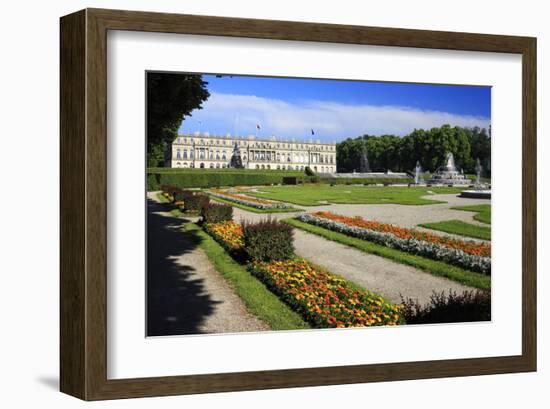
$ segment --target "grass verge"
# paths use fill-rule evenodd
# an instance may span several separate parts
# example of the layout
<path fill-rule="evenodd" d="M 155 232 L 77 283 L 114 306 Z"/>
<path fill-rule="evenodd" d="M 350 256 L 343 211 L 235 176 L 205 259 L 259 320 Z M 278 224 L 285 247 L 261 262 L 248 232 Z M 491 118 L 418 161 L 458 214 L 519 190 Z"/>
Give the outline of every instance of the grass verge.
<path fill-rule="evenodd" d="M 205 252 L 216 269 L 228 282 L 247 307 L 250 312 L 262 320 L 273 330 L 286 330 L 309 329 L 310 325 L 303 320 L 300 315 L 293 311 L 264 285 L 247 271 L 246 267 L 239 264 L 212 238 L 193 223 L 186 223 L 183 228 L 187 232 L 194 235 L 199 245 Z"/>
<path fill-rule="evenodd" d="M 439 222 L 418 224 L 420 227 L 424 227 L 429 229 L 441 231 L 462 236 L 482 239 L 487 240 L 491 240 L 491 228 L 467 223 L 460 220 L 449 220 Z"/>
<path fill-rule="evenodd" d="M 487 204 L 479 204 L 481 205 L 460 206 L 452 207 L 451 209 L 466 211 L 475 212 L 477 213 L 472 217 L 476 220 L 487 224 L 491 224 L 491 205 Z"/>
<path fill-rule="evenodd" d="M 211 200 L 218 201 L 222 203 L 226 204 L 248 211 L 255 213 L 262 213 L 266 214 L 271 213 L 285 213 L 300 212 L 304 209 L 291 208 L 293 209 L 286 208 L 272 209 L 260 209 L 233 202 L 228 200 L 223 199 L 218 197 L 210 196 Z"/>
<path fill-rule="evenodd" d="M 159 202 L 162 203 L 169 203 L 170 201 L 164 195 L 162 191 L 160 191 L 156 193 L 156 197 Z"/>
<path fill-rule="evenodd" d="M 489 290 L 491 286 L 491 278 L 485 275 L 441 262 L 429 259 L 416 255 L 410 254 L 391 248 L 367 241 L 345 235 L 341 233 L 335 232 L 294 219 L 284 219 L 282 221 L 302 230 L 312 233 L 333 241 L 356 248 L 362 251 L 390 259 L 400 263 L 415 267 L 437 276 L 445 277 L 465 285 L 483 290 Z"/>

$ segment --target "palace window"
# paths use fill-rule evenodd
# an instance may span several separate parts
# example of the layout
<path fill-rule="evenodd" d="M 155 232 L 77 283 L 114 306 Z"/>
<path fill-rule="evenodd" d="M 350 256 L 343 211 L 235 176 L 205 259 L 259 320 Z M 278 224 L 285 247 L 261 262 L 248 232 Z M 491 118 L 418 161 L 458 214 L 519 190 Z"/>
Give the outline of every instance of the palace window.
<path fill-rule="evenodd" d="M 214 167 L 214 163 L 210 163 L 210 168 L 213 169 Z"/>
<path fill-rule="evenodd" d="M 222 154 L 222 160 L 226 160 L 226 151 L 223 151 Z"/>
<path fill-rule="evenodd" d="M 176 157 L 177 159 L 181 159 L 181 153 L 179 149 L 177 149 Z"/>
<path fill-rule="evenodd" d="M 200 164 L 200 168 L 204 168 L 205 167 L 204 163 L 201 162 Z"/>

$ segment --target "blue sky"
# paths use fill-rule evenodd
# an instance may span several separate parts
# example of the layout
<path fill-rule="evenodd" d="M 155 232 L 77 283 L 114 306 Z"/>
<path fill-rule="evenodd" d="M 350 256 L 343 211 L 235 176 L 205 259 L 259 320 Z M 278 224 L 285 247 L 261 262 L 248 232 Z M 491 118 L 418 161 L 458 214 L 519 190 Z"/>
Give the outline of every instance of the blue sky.
<path fill-rule="evenodd" d="M 212 96 L 203 103 L 203 109 L 193 111 L 191 116 L 185 118 L 179 133 L 200 131 L 221 134 L 256 135 L 260 137 L 278 136 L 283 138 L 318 139 L 325 141 L 336 141 L 365 134 L 388 134 L 406 135 L 416 128 L 429 128 L 447 123 L 452 125 L 489 127 L 491 111 L 491 87 L 372 82 L 362 81 L 322 80 L 287 78 L 203 75 L 203 79 L 208 82 L 208 89 Z M 257 130 L 256 124 L 262 128 Z"/>

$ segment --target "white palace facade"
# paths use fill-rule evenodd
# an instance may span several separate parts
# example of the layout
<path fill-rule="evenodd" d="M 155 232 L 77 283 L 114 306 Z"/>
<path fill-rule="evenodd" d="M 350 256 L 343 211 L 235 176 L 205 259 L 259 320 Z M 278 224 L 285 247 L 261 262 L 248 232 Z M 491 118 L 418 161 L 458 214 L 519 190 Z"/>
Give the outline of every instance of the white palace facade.
<path fill-rule="evenodd" d="M 230 167 L 229 166 L 235 143 L 239 148 L 244 168 L 251 169 L 294 170 L 304 170 L 307 165 L 314 171 L 320 173 L 336 173 L 336 143 L 322 143 L 318 140 L 312 141 L 283 140 L 273 137 L 264 139 L 253 136 L 244 137 L 227 135 L 223 136 L 211 135 L 207 132 L 179 135 L 172 144 L 170 161 L 173 168 L 202 168 L 217 169 Z"/>

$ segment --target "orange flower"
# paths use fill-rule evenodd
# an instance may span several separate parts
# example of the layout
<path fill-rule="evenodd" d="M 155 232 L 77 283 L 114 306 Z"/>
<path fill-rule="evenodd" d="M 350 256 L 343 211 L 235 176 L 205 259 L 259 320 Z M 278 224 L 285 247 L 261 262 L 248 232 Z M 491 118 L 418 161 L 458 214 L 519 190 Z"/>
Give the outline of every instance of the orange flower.
<path fill-rule="evenodd" d="M 321 211 L 313 214 L 318 217 L 328 219 L 354 227 L 358 227 L 379 232 L 390 233 L 401 239 L 408 239 L 412 238 L 423 241 L 434 243 L 445 247 L 459 250 L 472 255 L 484 257 L 490 257 L 491 253 L 491 245 L 487 243 L 460 240 L 449 237 L 397 226 L 364 219 L 358 216 L 354 217 L 348 217 L 335 214 L 325 211 Z"/>

